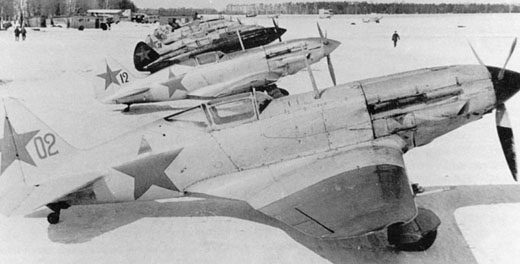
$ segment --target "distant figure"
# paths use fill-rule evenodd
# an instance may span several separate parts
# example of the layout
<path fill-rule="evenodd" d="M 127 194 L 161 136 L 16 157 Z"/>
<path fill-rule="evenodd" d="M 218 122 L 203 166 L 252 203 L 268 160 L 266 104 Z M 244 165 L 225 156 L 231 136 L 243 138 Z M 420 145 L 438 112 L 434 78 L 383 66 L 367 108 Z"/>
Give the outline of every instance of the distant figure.
<path fill-rule="evenodd" d="M 20 31 L 19 26 L 16 26 L 15 30 L 14 31 L 15 37 L 15 41 L 19 41 L 19 39 Z"/>
<path fill-rule="evenodd" d="M 26 36 L 27 30 L 26 32 L 25 26 L 22 26 L 21 33 L 23 42 L 26 38 Z"/>
<path fill-rule="evenodd" d="M 398 34 L 396 30 L 392 36 L 392 40 L 394 44 L 394 49 L 396 46 L 399 39 L 400 41 L 400 36 Z"/>

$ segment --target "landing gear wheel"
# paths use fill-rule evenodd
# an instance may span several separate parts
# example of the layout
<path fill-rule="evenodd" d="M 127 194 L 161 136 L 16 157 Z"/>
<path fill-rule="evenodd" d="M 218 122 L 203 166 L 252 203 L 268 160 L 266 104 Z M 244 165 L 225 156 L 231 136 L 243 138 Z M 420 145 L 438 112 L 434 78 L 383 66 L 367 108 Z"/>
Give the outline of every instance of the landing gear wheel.
<path fill-rule="evenodd" d="M 422 251 L 426 250 L 432 246 L 437 236 L 437 230 L 441 222 L 439 218 L 430 210 L 423 208 L 418 208 L 418 214 L 414 219 L 406 223 L 397 223 L 392 225 L 387 228 L 387 235 L 389 244 L 394 246 L 395 250 L 408 251 Z"/>
<path fill-rule="evenodd" d="M 437 230 L 433 230 L 426 234 L 419 240 L 418 241 L 413 243 L 399 244 L 395 245 L 395 249 L 402 251 L 424 251 L 430 248 L 433 244 L 436 238 L 437 234 Z"/>
<path fill-rule="evenodd" d="M 57 224 L 59 222 L 60 218 L 60 214 L 57 212 L 54 212 L 50 213 L 47 217 L 47 219 L 50 224 Z"/>

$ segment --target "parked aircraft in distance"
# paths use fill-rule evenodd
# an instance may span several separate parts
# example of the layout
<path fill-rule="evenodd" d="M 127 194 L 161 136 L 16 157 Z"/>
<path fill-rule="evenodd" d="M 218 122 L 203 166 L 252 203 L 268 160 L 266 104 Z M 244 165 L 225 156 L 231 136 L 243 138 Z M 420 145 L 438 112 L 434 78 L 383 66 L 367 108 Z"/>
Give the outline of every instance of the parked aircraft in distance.
<path fill-rule="evenodd" d="M 328 18 L 330 19 L 333 15 L 333 13 L 331 9 L 319 9 L 319 18 L 322 19 Z"/>
<path fill-rule="evenodd" d="M 213 32 L 234 31 L 246 26 L 242 24 L 240 20 L 235 21 L 222 18 L 206 20 L 195 20 L 181 26 L 180 28 L 172 29 L 170 25 L 161 26 L 155 29 L 153 34 L 149 34 L 145 39 L 145 43 L 154 48 L 159 49 L 163 46 L 171 44 L 182 39 L 198 37 L 203 37 Z"/>
<path fill-rule="evenodd" d="M 377 23 L 380 23 L 380 20 L 384 17 L 382 16 L 378 16 L 380 17 L 375 16 L 373 17 L 368 18 L 364 18 L 361 20 L 365 23 L 373 22 Z"/>
<path fill-rule="evenodd" d="M 397 250 L 425 250 L 433 245 L 441 221 L 431 210 L 416 207 L 414 192 L 410 186 L 402 155 L 409 150 L 428 144 L 438 137 L 495 111 L 498 134 L 512 174 L 516 180 L 517 171 L 512 132 L 507 119 L 505 102 L 520 90 L 520 72 L 482 65 L 457 65 L 423 69 L 352 82 L 320 90 L 273 99 L 264 93 L 250 92 L 221 98 L 172 114 L 92 149 L 79 151 L 68 144 L 16 99 L 3 98 L 3 134 L 1 138 L 0 212 L 7 215 L 25 214 L 44 206 L 54 210 L 47 218 L 51 224 L 58 224 L 61 210 L 77 204 L 104 203 L 196 196 L 223 198 L 246 201 L 254 208 L 315 238 L 334 239 L 361 236 L 386 229 L 389 244 Z"/>
<path fill-rule="evenodd" d="M 196 57 L 196 62 L 200 64 L 209 61 L 215 62 L 196 66 L 182 74 L 174 74 L 174 66 L 158 71 L 143 79 L 137 79 L 131 73 L 123 67 L 107 61 L 106 72 L 97 75 L 95 89 L 97 99 L 104 103 L 111 104 L 124 104 L 128 106 L 124 111 L 128 111 L 131 104 L 167 101 L 186 99 L 210 99 L 250 91 L 253 87 L 258 91 L 265 91 L 275 98 L 289 94 L 285 90 L 278 88 L 275 83 L 283 76 L 291 75 L 324 58 L 328 58 L 329 68 L 334 84 L 335 78 L 329 54 L 341 44 L 337 41 L 324 38 L 306 38 L 292 40 L 267 46 L 258 47 L 234 54 L 223 55 L 222 53 L 207 53 L 201 58 Z"/>
<path fill-rule="evenodd" d="M 200 54 L 215 51 L 220 51 L 224 53 L 229 53 L 237 51 L 256 47 L 268 44 L 277 39 L 281 40 L 281 36 L 285 33 L 286 29 L 279 27 L 275 22 L 275 26 L 266 28 L 258 26 L 243 25 L 238 29 L 230 31 L 224 29 L 199 37 L 192 37 L 183 39 L 172 43 L 168 45 L 161 45 L 152 47 L 144 42 L 140 42 L 136 45 L 133 58 L 135 68 L 139 71 L 148 71 L 155 72 L 168 66 L 182 62 Z"/>

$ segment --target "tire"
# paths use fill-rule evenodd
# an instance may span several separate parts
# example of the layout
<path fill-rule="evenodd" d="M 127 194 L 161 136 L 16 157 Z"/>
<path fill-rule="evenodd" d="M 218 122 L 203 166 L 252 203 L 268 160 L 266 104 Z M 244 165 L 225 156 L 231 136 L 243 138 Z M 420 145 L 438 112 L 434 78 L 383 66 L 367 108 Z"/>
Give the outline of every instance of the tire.
<path fill-rule="evenodd" d="M 55 224 L 59 223 L 60 217 L 59 213 L 55 212 L 51 213 L 47 216 L 47 219 L 49 223 L 54 225 Z"/>
<path fill-rule="evenodd" d="M 104 31 L 106 31 L 108 28 L 107 24 L 105 23 L 101 23 L 100 28 Z"/>
<path fill-rule="evenodd" d="M 401 251 L 412 251 L 410 252 L 424 251 L 430 248 L 433 244 L 436 238 L 437 234 L 437 230 L 433 230 L 426 234 L 418 241 L 413 243 L 401 244 L 397 244 L 395 245 L 396 249 L 400 250 Z"/>
<path fill-rule="evenodd" d="M 78 27 L 79 32 L 80 31 L 83 31 L 84 30 L 84 26 L 82 25 Z"/>

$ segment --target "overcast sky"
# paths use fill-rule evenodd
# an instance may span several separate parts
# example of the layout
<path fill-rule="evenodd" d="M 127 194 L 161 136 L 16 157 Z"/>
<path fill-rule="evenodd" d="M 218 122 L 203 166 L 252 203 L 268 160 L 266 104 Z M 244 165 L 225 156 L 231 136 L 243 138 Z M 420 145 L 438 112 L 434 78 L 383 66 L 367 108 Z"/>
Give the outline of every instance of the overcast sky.
<path fill-rule="evenodd" d="M 184 7 L 205 8 L 209 7 L 219 10 L 223 10 L 227 4 L 231 3 L 236 4 L 265 3 L 301 2 L 314 2 L 316 1 L 302 0 L 132 0 L 138 8 L 175 8 Z M 366 0 L 366 2 L 379 3 L 409 2 L 412 3 L 495 3 L 516 4 L 520 4 L 520 0 L 407 0 L 403 1 L 393 0 L 373 0 L 375 1 Z M 344 0 L 336 0 L 343 2 Z"/>

